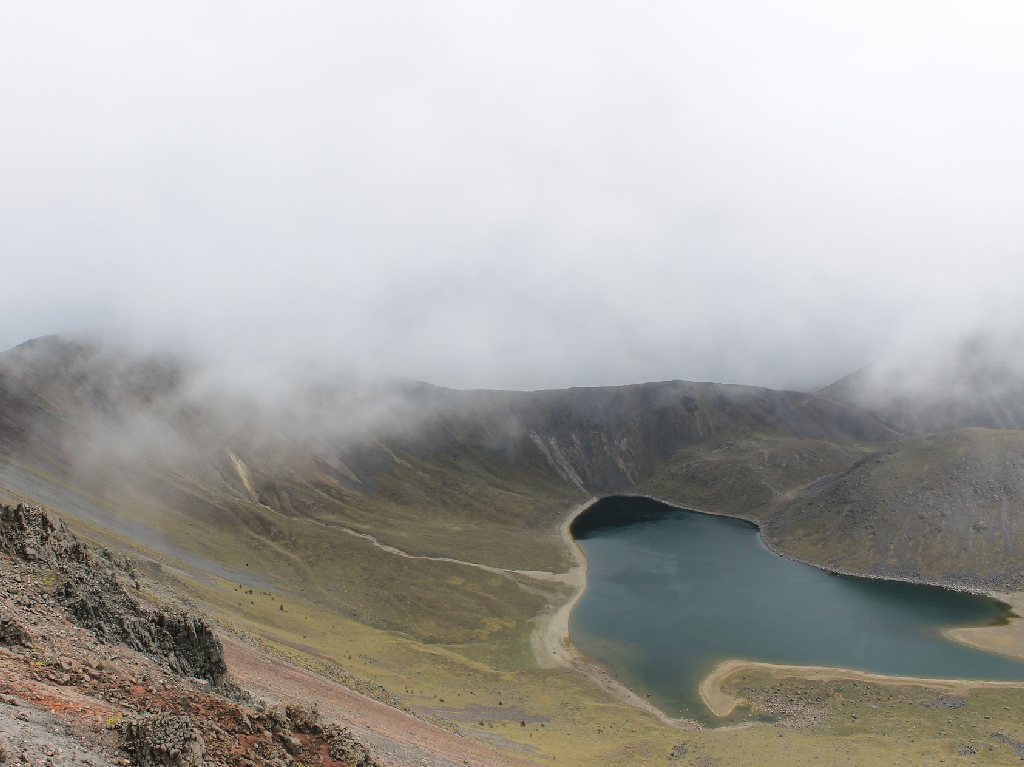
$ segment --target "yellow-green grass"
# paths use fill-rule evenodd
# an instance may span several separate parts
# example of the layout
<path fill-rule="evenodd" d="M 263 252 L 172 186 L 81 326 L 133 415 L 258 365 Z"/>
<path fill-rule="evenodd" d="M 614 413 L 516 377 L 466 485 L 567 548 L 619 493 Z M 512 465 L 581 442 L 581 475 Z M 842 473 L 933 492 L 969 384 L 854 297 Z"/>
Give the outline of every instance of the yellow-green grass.
<path fill-rule="evenodd" d="M 844 681 L 822 682 L 749 671 L 726 681 L 728 691 L 754 700 L 753 714 L 765 715 L 784 707 L 780 722 L 693 732 L 668 728 L 653 717 L 610 697 L 577 672 L 536 669 L 525 637 L 460 644 L 432 645 L 330 614 L 301 599 L 287 600 L 283 614 L 276 596 L 259 592 L 249 595 L 232 583 L 209 581 L 191 584 L 194 592 L 222 623 L 239 631 L 259 636 L 275 654 L 340 680 L 372 693 L 371 685 L 381 685 L 404 706 L 431 720 L 439 716 L 454 722 L 462 733 L 534 758 L 540 763 L 629 765 L 664 763 L 674 748 L 683 743 L 687 751 L 680 764 L 709 764 L 700 758 L 715 758 L 722 764 L 862 765 L 929 762 L 1003 764 L 1020 763 L 1011 746 L 993 738 L 993 732 L 1024 742 L 1019 713 L 1024 707 L 1024 693 L 1012 690 L 976 690 L 965 693 L 965 708 L 931 708 L 924 703 L 942 697 L 933 689 Z M 979 752 L 972 762 L 956 752 L 966 744 Z"/>
<path fill-rule="evenodd" d="M 147 543 L 93 527 L 87 531 L 162 561 L 181 589 L 224 626 L 252 636 L 274 652 L 387 701 L 392 699 L 431 721 L 446 720 L 461 731 L 545 764 L 594 765 L 665 764 L 675 748 L 678 764 L 887 765 L 897 763 L 1019 763 L 1012 748 L 990 734 L 1024 740 L 1017 723 L 1024 701 L 1017 691 L 974 691 L 963 710 L 932 709 L 920 704 L 936 692 L 836 685 L 766 677 L 729 680 L 762 694 L 745 693 L 764 708 L 768 696 L 788 700 L 798 685 L 819 691 L 821 716 L 810 724 L 775 723 L 693 732 L 670 728 L 652 716 L 617 699 L 574 670 L 538 669 L 528 640 L 540 614 L 569 596 L 566 585 L 464 564 L 401 556 L 333 525 L 368 534 L 414 557 L 451 557 L 491 568 L 564 571 L 572 560 L 559 537 L 558 525 L 578 496 L 525 471 L 509 480 L 485 458 L 462 457 L 457 465 L 402 456 L 406 463 L 380 475 L 372 493 L 334 485 L 318 486 L 306 476 L 276 478 L 275 492 L 303 500 L 304 508 L 272 509 L 210 476 L 139 472 L 131 482 L 110 483 L 96 500 L 115 513 L 151 524 L 155 537 Z M 774 492 L 789 493 L 804 479 L 802 470 L 789 479 L 773 468 Z M 790 463 L 798 446 L 773 442 L 762 449 Z M 225 578 L 203 567 L 203 559 L 239 575 Z M 960 757 L 955 750 L 966 743 L 979 750 L 978 757 Z M 190 564 L 174 552 L 201 558 Z M 706 461 L 725 460 L 711 452 Z"/>

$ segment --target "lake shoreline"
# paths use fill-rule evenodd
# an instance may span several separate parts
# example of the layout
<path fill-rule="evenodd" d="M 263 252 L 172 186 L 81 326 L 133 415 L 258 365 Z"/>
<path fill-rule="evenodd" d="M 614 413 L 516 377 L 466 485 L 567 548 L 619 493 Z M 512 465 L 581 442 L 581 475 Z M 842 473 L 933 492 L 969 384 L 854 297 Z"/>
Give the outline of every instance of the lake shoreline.
<path fill-rule="evenodd" d="M 780 664 L 746 660 L 727 660 L 718 664 L 701 682 L 699 688 L 700 698 L 717 717 L 727 717 L 745 700 L 728 694 L 721 689 L 723 683 L 734 674 L 747 670 L 764 670 L 778 677 L 796 677 L 821 681 L 844 679 L 874 683 L 887 686 L 912 686 L 943 690 L 951 694 L 972 689 L 996 688 L 1009 689 L 1024 689 L 1024 681 L 944 679 L 881 674 L 877 673 L 836 667 Z"/>
<path fill-rule="evenodd" d="M 595 496 L 573 507 L 559 526 L 560 537 L 573 555 L 577 565 L 566 575 L 574 589 L 569 600 L 541 616 L 537 627 L 531 635 L 531 647 L 540 668 L 561 668 L 582 674 L 617 699 L 652 715 L 664 724 L 678 729 L 691 730 L 702 729 L 703 725 L 691 720 L 673 718 L 645 698 L 616 679 L 607 669 L 583 655 L 572 642 L 569 627 L 572 611 L 586 592 L 588 563 L 585 553 L 572 535 L 570 528 L 576 518 L 601 499 Z"/>
<path fill-rule="evenodd" d="M 573 587 L 571 598 L 542 615 L 529 640 L 539 667 L 572 669 L 586 676 L 619 700 L 648 712 L 669 726 L 684 729 L 701 729 L 704 725 L 689 719 L 674 719 L 642 696 L 617 680 L 602 666 L 584 656 L 572 642 L 570 632 L 571 614 L 586 592 L 588 563 L 585 553 L 571 533 L 571 526 L 578 517 L 606 496 L 590 498 L 573 506 L 559 525 L 559 535 L 575 559 L 576 565 L 565 577 Z M 666 499 L 642 493 L 623 493 L 614 497 L 648 499 L 681 511 L 745 521 L 756 528 L 759 541 L 774 555 L 830 573 L 851 577 L 926 585 L 990 598 L 1010 609 L 1013 617 L 1007 625 L 951 628 L 943 631 L 943 636 L 951 641 L 988 652 L 1024 659 L 1024 621 L 1017 616 L 1024 615 L 1024 592 L 1002 593 L 907 577 L 890 577 L 842 570 L 790 556 L 778 550 L 765 536 L 762 523 L 747 516 L 685 507 Z M 885 684 L 964 689 L 987 687 L 1022 688 L 1024 683 L 953 679 L 935 679 L 879 674 L 840 668 L 778 664 L 742 659 L 730 659 L 720 662 L 701 682 L 698 691 L 703 702 L 714 715 L 721 718 L 730 715 L 743 701 L 721 692 L 721 686 L 733 673 L 746 668 L 765 669 L 779 674 L 812 678 L 849 678 Z"/>

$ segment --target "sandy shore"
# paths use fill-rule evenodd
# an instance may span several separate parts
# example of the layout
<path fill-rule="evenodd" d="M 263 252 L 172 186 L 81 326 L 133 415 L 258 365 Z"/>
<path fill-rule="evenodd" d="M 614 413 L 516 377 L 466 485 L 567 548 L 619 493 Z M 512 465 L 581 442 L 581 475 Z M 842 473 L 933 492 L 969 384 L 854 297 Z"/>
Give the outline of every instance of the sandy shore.
<path fill-rule="evenodd" d="M 569 621 L 572 612 L 586 590 L 587 561 L 584 552 L 572 537 L 570 528 L 574 519 L 598 499 L 592 498 L 573 507 L 560 526 L 560 534 L 564 543 L 573 556 L 576 564 L 564 577 L 574 592 L 568 601 L 552 609 L 540 617 L 538 625 L 531 636 L 531 645 L 538 664 L 542 668 L 571 668 L 578 654 L 572 646 L 569 633 Z"/>
<path fill-rule="evenodd" d="M 572 536 L 570 530 L 573 520 L 601 498 L 593 497 L 574 506 L 567 514 L 560 527 L 560 534 L 564 544 L 574 557 L 576 564 L 570 571 L 553 577 L 569 584 L 574 590 L 569 600 L 542 615 L 531 637 L 531 645 L 538 664 L 543 668 L 566 668 L 575 667 L 581 662 L 589 663 L 576 651 L 570 639 L 569 624 L 571 613 L 585 592 L 587 584 L 587 560 L 584 552 Z M 719 516 L 749 520 L 738 516 L 680 507 L 667 500 L 648 495 L 632 494 L 628 497 L 642 497 L 687 511 L 714 516 Z M 516 571 L 529 576 L 529 572 Z"/>
<path fill-rule="evenodd" d="M 717 717 L 727 716 L 745 700 L 728 694 L 721 689 L 722 685 L 728 678 L 741 671 L 754 670 L 767 671 L 777 677 L 796 677 L 815 680 L 845 679 L 875 683 L 890 686 L 912 686 L 933 688 L 953 693 L 985 688 L 1024 688 L 1024 682 L 1008 681 L 988 681 L 922 678 L 886 675 L 848 669 L 813 666 L 786 665 L 740 660 L 731 660 L 720 663 L 701 683 L 699 689 L 702 700 Z"/>
<path fill-rule="evenodd" d="M 744 660 L 728 660 L 715 667 L 699 686 L 699 692 L 703 701 L 716 716 L 727 716 L 743 701 L 722 691 L 721 687 L 727 678 L 740 671 L 754 669 L 767 670 L 779 677 L 786 676 L 820 680 L 833 679 L 848 679 L 900 686 L 919 686 L 956 691 L 995 687 L 1024 688 L 1024 682 L 925 678 L 877 674 L 840 668 L 775 664 Z M 941 633 L 950 640 L 978 649 L 1024 659 L 1024 620 L 1014 616 L 1007 625 L 946 629 Z M 991 597 L 1010 605 L 1017 616 L 1024 616 L 1024 592 L 990 593 Z"/>
<path fill-rule="evenodd" d="M 667 725 L 689 729 L 701 726 L 691 720 L 673 719 L 644 698 L 613 678 L 604 668 L 581 655 L 572 644 L 569 628 L 571 613 L 585 592 L 587 584 L 587 561 L 584 552 L 571 535 L 570 528 L 574 519 L 599 499 L 595 497 L 576 505 L 567 514 L 560 527 L 561 538 L 577 563 L 570 571 L 556 577 L 572 586 L 573 592 L 569 600 L 542 615 L 531 637 L 531 644 L 537 663 L 543 668 L 565 668 L 582 673 L 616 698 L 650 713 Z M 729 716 L 743 700 L 723 692 L 721 687 L 728 677 L 744 669 L 767 670 L 778 676 L 793 676 L 811 679 L 850 679 L 888 685 L 919 686 L 955 691 L 992 687 L 1024 688 L 1023 682 L 935 679 L 885 675 L 840 668 L 776 664 L 737 659 L 721 662 L 699 685 L 699 693 L 703 701 L 717 717 Z M 943 633 L 948 639 L 976 648 L 1024 659 L 1024 620 L 1013 618 L 1008 625 L 1000 626 L 946 629 Z M 1012 606 L 1016 615 L 1024 617 L 1024 592 L 987 594 Z M 646 495 L 636 495 L 695 513 L 744 519 L 760 527 L 755 521 L 739 516 L 682 507 L 668 500 Z M 828 569 L 812 563 L 803 563 L 823 569 Z"/>
<path fill-rule="evenodd" d="M 587 561 L 583 550 L 573 538 L 570 529 L 573 520 L 599 498 L 592 498 L 573 507 L 559 527 L 562 540 L 573 555 L 577 565 L 560 578 L 571 585 L 573 592 L 568 601 L 555 607 L 540 617 L 537 627 L 531 636 L 531 644 L 537 663 L 543 668 L 562 668 L 583 674 L 607 692 L 622 701 L 649 713 L 668 726 L 684 729 L 695 729 L 701 727 L 698 723 L 685 719 L 673 719 L 646 699 L 618 681 L 604 668 L 581 655 L 572 644 L 569 628 L 571 613 L 585 592 L 587 584 Z"/>

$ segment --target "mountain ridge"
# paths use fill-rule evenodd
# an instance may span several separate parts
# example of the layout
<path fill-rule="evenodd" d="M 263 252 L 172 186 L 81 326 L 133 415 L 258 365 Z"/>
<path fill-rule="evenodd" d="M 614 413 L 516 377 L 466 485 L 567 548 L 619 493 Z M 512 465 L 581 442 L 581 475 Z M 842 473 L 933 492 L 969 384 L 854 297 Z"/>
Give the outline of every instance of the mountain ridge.
<path fill-rule="evenodd" d="M 558 530 L 568 509 L 594 495 L 641 492 L 674 504 L 755 519 L 771 546 L 783 554 L 824 567 L 986 589 L 1017 587 L 1016 563 L 963 553 L 962 535 L 994 536 L 997 521 L 1016 538 L 1024 523 L 1011 509 L 976 508 L 974 495 L 961 493 L 956 518 L 968 526 L 983 521 L 985 535 L 943 520 L 943 499 L 974 483 L 986 491 L 1000 482 L 1018 454 L 1017 431 L 978 430 L 966 465 L 935 485 L 941 492 L 924 504 L 909 489 L 931 465 L 917 440 L 862 406 L 822 394 L 681 381 L 529 392 L 448 389 L 419 382 L 393 382 L 379 390 L 312 377 L 304 383 L 254 381 L 246 392 L 218 385 L 187 364 L 51 339 L 0 356 L 0 496 L 45 501 L 83 534 L 161 563 L 210 614 L 313 669 L 341 669 L 345 678 L 368 679 L 411 710 L 446 721 L 478 711 L 478 698 L 516 696 L 536 715 L 563 721 L 562 700 L 552 694 L 553 684 L 586 709 L 586 720 L 609 728 L 626 716 L 638 742 L 669 736 L 616 707 L 587 683 L 537 669 L 529 639 L 539 619 L 572 596 L 563 575 L 575 565 Z M 546 752 L 580 765 L 609 758 L 602 745 L 525 728 L 502 731 L 503 743 L 525 746 L 542 741 Z M 483 737 L 507 719 L 498 707 L 464 726 Z M 871 531 L 902 543 L 891 557 L 870 547 Z M 970 434 L 933 438 L 952 454 L 971 445 Z M 927 550 L 908 543 L 925 539 L 935 544 Z M 1006 450 L 988 449 L 1002 439 Z"/>

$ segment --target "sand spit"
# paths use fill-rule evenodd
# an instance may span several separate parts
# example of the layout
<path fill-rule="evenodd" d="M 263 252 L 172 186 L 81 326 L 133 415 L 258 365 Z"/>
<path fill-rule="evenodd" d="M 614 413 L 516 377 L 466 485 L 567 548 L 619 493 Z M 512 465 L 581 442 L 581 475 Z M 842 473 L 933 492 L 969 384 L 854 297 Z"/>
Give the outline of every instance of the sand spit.
<path fill-rule="evenodd" d="M 745 700 L 724 692 L 721 687 L 728 678 L 739 672 L 753 670 L 767 671 L 777 677 L 794 677 L 821 681 L 844 679 L 874 683 L 890 686 L 909 686 L 933 688 L 953 693 L 985 688 L 1011 688 L 1024 689 L 1024 682 L 1014 681 L 988 681 L 922 678 L 879 674 L 848 669 L 813 666 L 787 665 L 741 660 L 729 660 L 721 663 L 700 683 L 699 692 L 703 701 L 716 716 L 725 717 L 732 713 Z"/>

